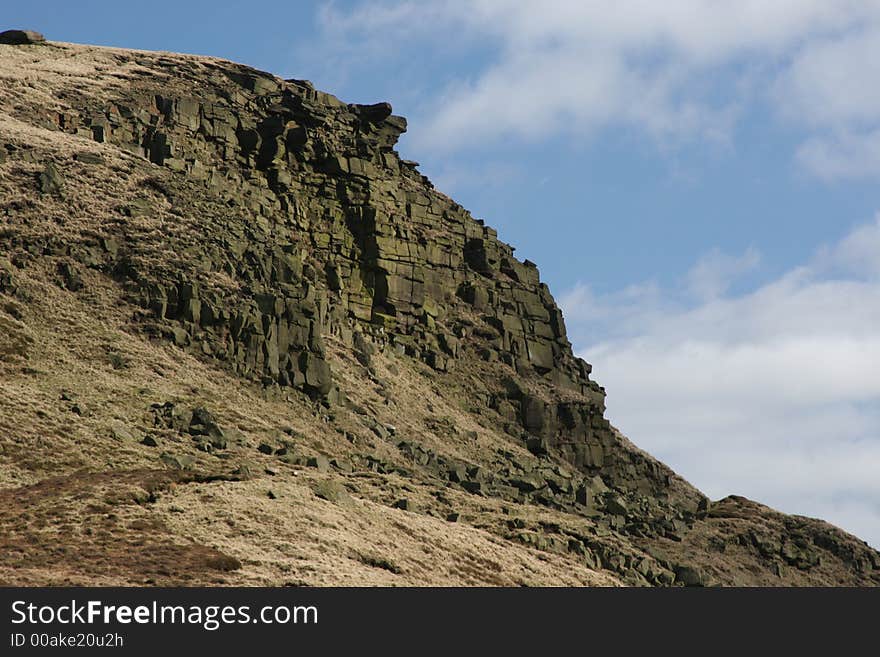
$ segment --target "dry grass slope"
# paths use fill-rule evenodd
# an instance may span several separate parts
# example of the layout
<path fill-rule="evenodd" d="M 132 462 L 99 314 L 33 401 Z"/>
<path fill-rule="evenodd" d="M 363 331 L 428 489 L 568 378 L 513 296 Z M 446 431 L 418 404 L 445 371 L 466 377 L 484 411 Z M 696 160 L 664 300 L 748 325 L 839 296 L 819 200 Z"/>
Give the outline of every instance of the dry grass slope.
<path fill-rule="evenodd" d="M 95 140 L 95 133 L 65 124 L 73 114 L 96 110 L 157 88 L 204 93 L 205 81 L 242 67 L 210 58 L 50 43 L 36 46 L 0 46 L 0 303 L 0 585 L 156 585 L 617 586 L 625 584 L 864 585 L 880 583 L 880 557 L 855 538 L 819 521 L 789 517 L 738 497 L 699 507 L 703 495 L 615 432 L 612 437 L 625 471 L 620 481 L 640 481 L 641 490 L 611 489 L 591 470 L 590 490 L 565 488 L 583 474 L 567 459 L 529 449 L 510 403 L 487 405 L 502 383 L 519 375 L 508 363 L 479 358 L 471 345 L 448 373 L 377 339 L 369 360 L 338 330 L 320 336 L 340 397 L 330 403 L 271 381 L 237 375 L 203 343 L 201 350 L 133 302 L 125 277 L 130 269 L 170 272 L 203 266 L 192 259 L 199 248 L 215 248 L 226 205 L 220 192 L 116 142 Z M 521 383 L 535 402 L 583 402 L 584 394 L 537 377 Z M 251 282 L 205 265 L 201 285 L 220 294 L 247 296 Z M 474 327 L 482 322 L 478 312 L 463 306 L 458 318 Z M 246 178 L 231 162 L 224 185 Z M 47 179 L 48 162 L 60 172 L 58 181 Z M 88 250 L 96 243 L 112 267 Z"/>

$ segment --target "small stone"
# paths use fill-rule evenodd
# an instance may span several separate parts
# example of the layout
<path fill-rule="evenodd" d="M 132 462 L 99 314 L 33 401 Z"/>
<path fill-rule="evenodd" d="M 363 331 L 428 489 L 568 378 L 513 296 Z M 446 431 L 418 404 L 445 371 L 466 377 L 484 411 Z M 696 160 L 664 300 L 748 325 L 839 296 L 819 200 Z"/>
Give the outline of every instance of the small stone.
<path fill-rule="evenodd" d="M 577 490 L 575 496 L 575 501 L 583 506 L 592 507 L 594 503 L 593 491 L 588 486 L 580 486 Z"/>
<path fill-rule="evenodd" d="M 464 465 L 458 464 L 450 467 L 448 471 L 448 477 L 450 481 L 455 483 L 459 483 L 463 482 L 467 480 L 467 469 Z"/>
<path fill-rule="evenodd" d="M 695 567 L 683 565 L 680 565 L 675 568 L 676 581 L 680 582 L 687 587 L 703 587 L 709 585 L 709 579 L 705 572 Z"/>
<path fill-rule="evenodd" d="M 461 482 L 461 486 L 468 492 L 474 494 L 482 494 L 484 487 L 482 483 L 475 481 L 465 481 Z"/>
<path fill-rule="evenodd" d="M 102 154 L 85 151 L 75 153 L 74 158 L 77 161 L 85 164 L 98 165 L 104 164 L 104 159 Z"/>
<path fill-rule="evenodd" d="M 58 167 L 52 162 L 48 162 L 45 166 L 44 171 L 38 175 L 39 189 L 42 194 L 50 194 L 59 196 L 63 195 L 64 185 L 64 179 Z"/>
<path fill-rule="evenodd" d="M 370 429 L 376 434 L 376 436 L 384 440 L 388 438 L 389 436 L 388 432 L 384 425 L 377 422 L 375 422 L 370 425 Z"/>
<path fill-rule="evenodd" d="M 661 585 L 665 586 L 669 586 L 673 584 L 675 577 L 674 573 L 666 569 L 662 569 L 656 576 L 656 581 Z"/>
<path fill-rule="evenodd" d="M 217 424 L 215 416 L 205 408 L 200 406 L 193 409 L 191 422 L 195 425 L 201 425 L 207 428 Z"/>
<path fill-rule="evenodd" d="M 601 494 L 609 491 L 609 489 L 602 479 L 600 475 L 595 475 L 590 481 L 588 485 L 591 491 L 595 494 Z"/>
<path fill-rule="evenodd" d="M 141 440 L 141 444 L 150 447 L 158 447 L 158 442 L 154 437 L 150 436 L 146 436 Z"/>
<path fill-rule="evenodd" d="M 111 435 L 114 439 L 127 442 L 136 440 L 134 434 L 127 429 L 123 427 L 113 427 L 110 431 Z"/>
<path fill-rule="evenodd" d="M 71 405 L 70 410 L 74 413 L 82 417 L 90 417 L 91 413 L 89 409 L 82 403 L 75 403 Z"/>
<path fill-rule="evenodd" d="M 545 455 L 549 453 L 549 448 L 547 440 L 545 438 L 532 436 L 526 439 L 526 446 L 528 451 L 537 456 Z"/>
<path fill-rule="evenodd" d="M 294 466 L 307 466 L 307 459 L 301 455 L 294 454 L 294 453 L 289 451 L 285 454 L 280 456 L 279 459 L 283 463 Z"/>
<path fill-rule="evenodd" d="M 189 339 L 189 335 L 185 329 L 179 326 L 175 326 L 171 328 L 172 333 L 174 342 L 177 346 L 184 346 L 188 343 Z"/>
<path fill-rule="evenodd" d="M 69 290 L 75 292 L 83 288 L 84 283 L 77 268 L 69 262 L 61 262 L 58 267 L 58 272 L 62 280 L 64 287 Z"/>
<path fill-rule="evenodd" d="M 322 456 L 315 457 L 309 457 L 306 462 L 306 465 L 309 467 L 315 468 L 320 472 L 328 472 L 330 468 L 330 462 L 326 457 Z"/>
<path fill-rule="evenodd" d="M 335 468 L 341 471 L 349 473 L 353 471 L 352 464 L 346 460 L 335 458 L 330 461 L 331 465 Z"/>
<path fill-rule="evenodd" d="M 629 513 L 629 509 L 625 501 L 617 496 L 609 496 L 605 502 L 605 508 L 610 513 L 617 516 L 627 516 Z"/>
<path fill-rule="evenodd" d="M 408 498 L 403 498 L 396 501 L 392 506 L 394 508 L 406 511 L 413 512 L 417 512 L 418 506 L 414 501 Z"/>
<path fill-rule="evenodd" d="M 313 490 L 316 496 L 336 504 L 349 505 L 352 503 L 352 499 L 343 485 L 336 481 L 327 479 L 317 483 L 313 486 Z"/>
<path fill-rule="evenodd" d="M 194 464 L 194 457 L 185 454 L 177 455 L 167 452 L 163 452 L 160 456 L 161 461 L 173 469 L 182 470 L 188 469 Z"/>
<path fill-rule="evenodd" d="M 544 482 L 539 480 L 537 477 L 531 477 L 527 476 L 521 478 L 511 479 L 509 483 L 514 487 L 525 493 L 530 493 L 539 490 L 544 487 Z"/>
<path fill-rule="evenodd" d="M 228 446 L 228 439 L 225 432 L 215 425 L 209 429 L 208 435 L 212 448 L 218 450 L 225 450 Z"/>

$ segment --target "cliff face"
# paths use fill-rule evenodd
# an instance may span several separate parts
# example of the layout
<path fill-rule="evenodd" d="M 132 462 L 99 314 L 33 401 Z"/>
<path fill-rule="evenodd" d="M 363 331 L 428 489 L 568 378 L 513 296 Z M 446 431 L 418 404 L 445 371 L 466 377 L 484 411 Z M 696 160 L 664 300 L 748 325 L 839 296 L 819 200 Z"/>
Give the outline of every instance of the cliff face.
<path fill-rule="evenodd" d="M 660 463 L 635 448 L 604 419 L 604 390 L 590 379 L 590 365 L 573 356 L 561 313 L 533 263 L 520 261 L 494 231 L 443 194 L 393 149 L 407 122 L 386 104 L 349 105 L 301 80 L 283 80 L 233 63 L 196 57 L 46 44 L 0 47 L 5 96 L 2 100 L 0 162 L 5 197 L 0 292 L 29 306 L 27 286 L 48 282 L 65 293 L 59 302 L 114 303 L 125 309 L 124 332 L 143 343 L 230 376 L 244 389 L 291 408 L 308 409 L 326 425 L 311 447 L 331 457 L 341 449 L 347 458 L 330 461 L 279 439 L 260 443 L 260 432 L 230 431 L 210 411 L 181 399 L 151 405 L 146 439 L 135 449 L 146 460 L 160 438 L 176 438 L 161 456 L 165 466 L 184 472 L 215 471 L 231 456 L 251 449 L 289 469 L 311 465 L 346 478 L 361 470 L 422 481 L 439 501 L 448 489 L 507 508 L 539 509 L 588 526 L 566 531 L 559 522 L 500 521 L 489 512 L 471 523 L 533 549 L 554 552 L 635 584 L 742 582 L 752 560 L 761 566 L 754 582 L 786 583 L 782 566 L 795 566 L 795 582 L 826 582 L 840 571 L 848 582 L 877 582 L 878 554 L 836 530 L 781 526 L 767 537 L 749 523 L 771 511 L 731 498 L 716 506 Z M 449 416 L 403 407 L 405 394 L 438 395 L 476 429 L 460 433 Z M 389 392 L 402 370 L 420 375 L 399 398 Z M 19 356 L 29 360 L 27 310 L 10 317 L 27 345 Z M 701 558 L 684 557 L 683 545 L 725 535 L 713 547 L 700 546 Z M 378 409 L 365 398 L 364 386 L 377 386 L 385 408 Z M 408 433 L 398 428 L 408 414 L 422 424 Z M 349 445 L 338 449 L 328 433 L 343 436 Z M 237 477 L 252 478 L 251 466 L 238 467 Z M 425 516 L 443 515 L 422 503 Z M 728 536 L 723 533 L 739 522 L 746 524 Z M 407 510 L 407 498 L 392 505 Z"/>

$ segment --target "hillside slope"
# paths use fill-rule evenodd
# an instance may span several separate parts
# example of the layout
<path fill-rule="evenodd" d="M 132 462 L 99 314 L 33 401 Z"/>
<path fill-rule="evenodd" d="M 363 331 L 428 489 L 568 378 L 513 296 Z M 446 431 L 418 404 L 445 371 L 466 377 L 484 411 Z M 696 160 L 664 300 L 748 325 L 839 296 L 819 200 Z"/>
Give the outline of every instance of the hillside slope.
<path fill-rule="evenodd" d="M 386 104 L 348 105 L 300 80 L 282 80 L 237 64 L 203 57 L 49 43 L 0 46 L 0 405 L 0 583 L 510 585 L 867 585 L 880 583 L 880 553 L 824 522 L 785 515 L 736 496 L 713 503 L 667 467 L 635 447 L 604 419 L 604 390 L 590 378 L 591 367 L 572 355 L 561 313 L 533 263 L 519 261 L 491 229 L 439 191 L 393 148 L 407 123 Z"/>

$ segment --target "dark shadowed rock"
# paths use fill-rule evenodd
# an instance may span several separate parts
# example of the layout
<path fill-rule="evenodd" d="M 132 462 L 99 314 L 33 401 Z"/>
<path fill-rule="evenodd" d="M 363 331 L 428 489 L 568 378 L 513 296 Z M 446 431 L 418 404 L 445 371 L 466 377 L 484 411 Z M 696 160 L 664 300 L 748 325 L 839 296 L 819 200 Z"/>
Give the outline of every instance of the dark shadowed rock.
<path fill-rule="evenodd" d="M 676 580 L 687 587 L 703 587 L 710 585 L 710 578 L 704 571 L 696 567 L 685 565 L 680 565 L 675 568 L 675 572 Z"/>
<path fill-rule="evenodd" d="M 0 33 L 0 44 L 11 45 L 21 45 L 41 43 L 45 42 L 45 38 L 41 33 L 30 30 L 8 30 Z"/>

